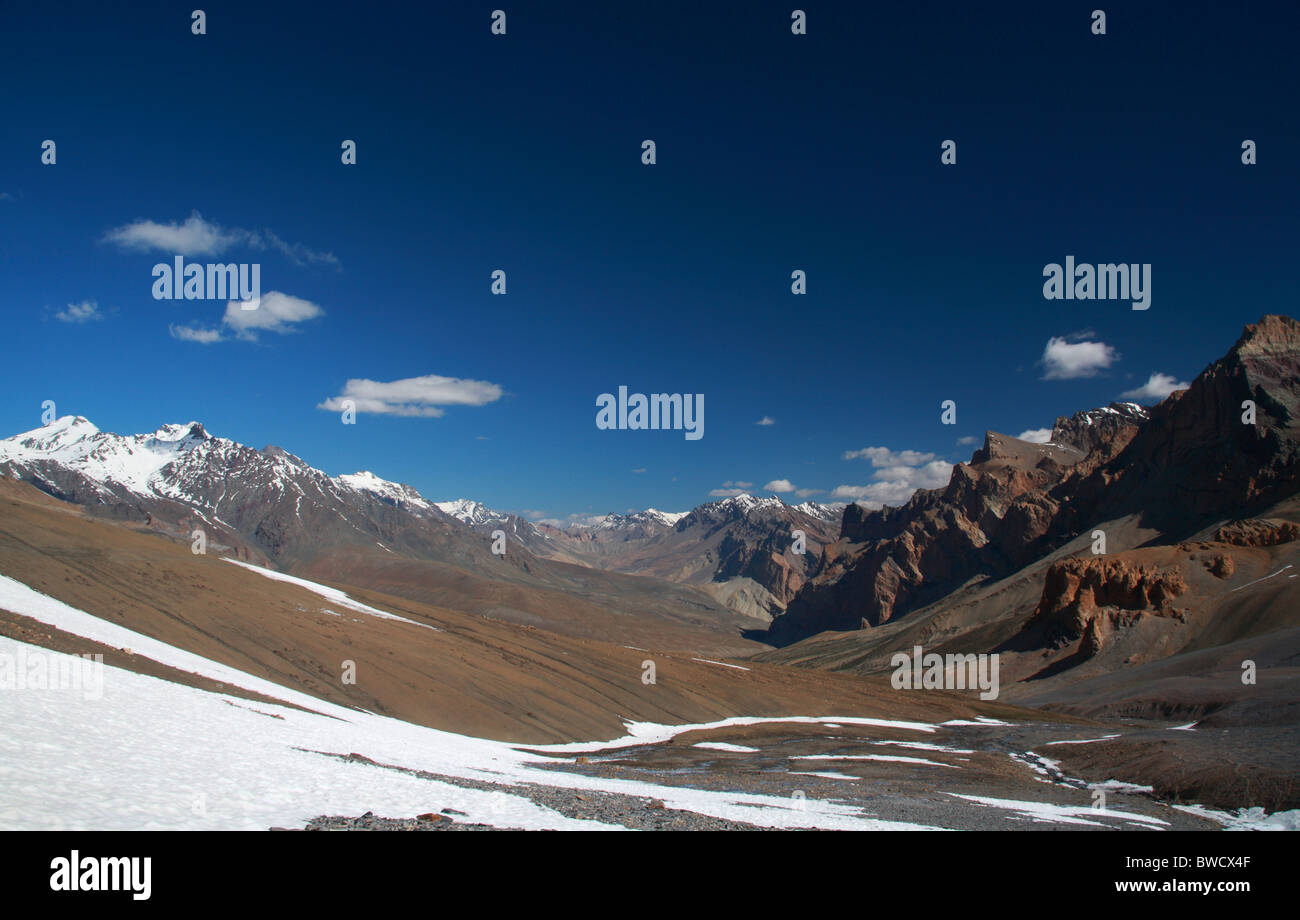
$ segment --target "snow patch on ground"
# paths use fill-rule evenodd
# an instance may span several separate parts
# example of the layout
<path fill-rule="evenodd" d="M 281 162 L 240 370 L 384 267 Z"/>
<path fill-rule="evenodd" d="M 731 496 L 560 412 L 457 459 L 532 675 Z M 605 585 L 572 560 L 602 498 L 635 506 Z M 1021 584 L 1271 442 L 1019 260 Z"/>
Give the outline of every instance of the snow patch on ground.
<path fill-rule="evenodd" d="M 1293 810 L 1268 814 L 1261 808 L 1240 809 L 1232 813 L 1215 810 L 1199 805 L 1172 805 L 1176 809 L 1222 824 L 1226 830 L 1240 831 L 1245 830 L 1264 831 L 1279 830 L 1300 831 L 1300 810 Z"/>
<path fill-rule="evenodd" d="M 692 658 L 693 661 L 712 664 L 744 671 L 748 671 L 752 669 L 746 667 L 713 660 L 698 658 Z"/>
<path fill-rule="evenodd" d="M 940 724 L 945 727 L 960 726 L 1008 726 L 1012 724 L 1007 722 L 986 717 L 977 717 L 973 720 L 949 720 Z"/>
<path fill-rule="evenodd" d="M 1135 794 L 1154 793 L 1154 787 L 1149 785 L 1141 785 L 1114 779 L 1110 779 L 1099 783 L 1089 783 L 1088 788 L 1093 789 L 1128 794 Z"/>
<path fill-rule="evenodd" d="M 1085 805 L 1075 806 L 959 794 L 945 793 L 956 798 L 986 806 L 1011 811 L 1036 821 L 1082 825 L 1107 826 L 1094 818 L 1110 818 L 1136 822 L 1152 827 L 1169 826 L 1166 821 L 1136 813 L 1097 808 Z"/>
<path fill-rule="evenodd" d="M 898 755 L 882 755 L 869 754 L 865 755 L 803 755 L 790 758 L 794 760 L 828 760 L 843 761 L 847 760 L 891 762 L 916 764 L 955 768 L 955 766 L 923 758 Z"/>
<path fill-rule="evenodd" d="M 272 571 L 256 565 L 227 557 L 223 557 L 225 561 L 239 566 L 273 580 L 289 583 L 306 589 L 339 605 L 355 611 L 366 613 L 372 616 L 401 622 L 422 627 L 437 632 L 442 632 L 439 628 L 387 612 L 354 600 L 343 591 L 282 573 Z"/>
<path fill-rule="evenodd" d="M 956 748 L 944 745 L 927 742 L 888 740 L 871 741 L 872 745 L 889 746 L 896 746 L 911 749 L 932 751 L 956 754 L 976 754 L 976 750 Z"/>
<path fill-rule="evenodd" d="M 673 725 L 645 722 L 624 722 L 628 734 L 622 738 L 601 742 L 576 742 L 550 745 L 530 746 L 529 750 L 550 753 L 589 753 L 665 742 L 683 733 L 695 731 L 708 731 L 738 726 L 748 726 L 764 724 L 813 724 L 826 725 L 830 720 L 840 725 L 858 725 L 929 732 L 938 730 L 934 724 L 926 723 L 839 716 L 818 717 L 733 717 L 713 722 Z"/>
<path fill-rule="evenodd" d="M 692 745 L 697 748 L 722 751 L 744 753 L 756 753 L 760 749 L 724 742 L 702 742 Z"/>

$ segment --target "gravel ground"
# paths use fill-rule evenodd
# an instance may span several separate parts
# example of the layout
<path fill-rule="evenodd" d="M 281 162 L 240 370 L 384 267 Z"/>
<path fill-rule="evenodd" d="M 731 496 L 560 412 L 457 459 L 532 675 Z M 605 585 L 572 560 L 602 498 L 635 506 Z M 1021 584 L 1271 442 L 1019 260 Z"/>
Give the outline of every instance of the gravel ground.
<path fill-rule="evenodd" d="M 365 763 L 475 790 L 506 793 L 528 799 L 537 805 L 551 809 L 569 818 L 601 822 L 638 830 L 770 830 L 772 829 L 665 807 L 661 801 L 651 798 L 588 790 L 577 790 L 527 784 L 509 786 L 381 764 L 358 754 L 343 755 L 315 752 L 344 760 Z M 444 809 L 441 813 L 423 815 L 416 818 L 386 818 L 369 813 L 359 817 L 335 816 L 318 816 L 309 822 L 305 830 L 391 830 L 395 831 L 456 830 L 496 830 L 488 825 L 464 823 L 457 819 L 464 816 L 451 809 Z"/>
<path fill-rule="evenodd" d="M 1218 829 L 1213 822 L 1173 809 L 1148 794 L 1108 790 L 1105 799 L 1111 814 L 1086 810 L 1095 804 L 1091 784 L 1058 768 L 1052 760 L 1074 753 L 1072 747 L 1047 747 L 1051 742 L 1098 735 L 1075 725 L 1028 724 L 1006 726 L 964 725 L 921 737 L 951 747 L 946 751 L 891 746 L 875 728 L 792 731 L 788 726 L 719 732 L 715 739 L 751 745 L 754 752 L 732 752 L 695 748 L 688 739 L 606 751 L 537 767 L 557 772 L 652 783 L 656 785 L 839 802 L 862 809 L 863 816 L 932 827 L 978 830 L 1153 830 L 1151 822 L 1136 820 L 1137 815 L 1160 819 L 1160 829 Z M 313 751 L 321 755 L 367 764 L 469 789 L 515 795 L 570 818 L 643 830 L 765 830 L 772 829 L 665 807 L 664 802 L 647 797 L 533 784 L 504 785 L 378 763 L 362 755 Z M 307 830 L 486 830 L 492 827 L 467 821 L 467 816 L 448 809 L 416 817 L 318 816 L 308 823 Z M 1039 803 L 1048 808 L 1067 809 L 1077 820 L 1044 819 L 1015 807 L 1017 802 Z M 852 754 L 919 755 L 920 762 L 854 760 Z M 807 759 L 808 755 L 829 755 L 830 759 Z M 840 776 L 806 775 L 820 771 Z M 1095 780 L 1111 778 L 1102 770 Z M 920 740 L 908 734 L 902 741 Z"/>

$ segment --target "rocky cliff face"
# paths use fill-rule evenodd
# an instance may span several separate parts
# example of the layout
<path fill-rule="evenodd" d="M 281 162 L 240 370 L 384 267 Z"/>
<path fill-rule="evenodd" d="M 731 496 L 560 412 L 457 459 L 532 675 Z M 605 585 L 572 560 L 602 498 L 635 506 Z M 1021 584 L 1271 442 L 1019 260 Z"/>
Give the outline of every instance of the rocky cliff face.
<path fill-rule="evenodd" d="M 829 555 L 822 571 L 790 604 L 787 613 L 774 622 L 770 636 L 781 644 L 825 629 L 849 629 L 879 625 L 915 607 L 930 602 L 975 577 L 996 577 L 1013 571 L 1040 555 L 1062 499 L 1052 496 L 1053 487 L 1091 472 L 1125 447 L 1145 420 L 1146 412 L 1133 404 L 1121 404 L 1057 419 L 1050 443 L 1035 444 L 990 431 L 970 462 L 956 465 L 946 488 L 918 492 L 903 506 L 872 511 L 851 504 L 844 513 L 841 541 Z"/>
<path fill-rule="evenodd" d="M 1266 506 L 1300 490 L 1300 323 L 1286 316 L 1268 316 L 1248 327 L 1230 351 L 1200 374 L 1187 390 L 1176 392 L 1148 413 L 1132 403 L 1119 403 L 1057 419 L 1049 444 L 1030 443 L 990 432 L 969 463 L 956 465 L 946 488 L 916 493 L 904 506 L 871 512 L 852 504 L 845 512 L 840 543 L 828 548 L 825 565 L 772 625 L 770 639 L 782 645 L 822 630 L 873 627 L 939 598 L 974 578 L 998 578 L 1021 568 L 1103 521 L 1138 513 L 1144 525 L 1177 540 L 1220 515 L 1234 515 Z"/>
<path fill-rule="evenodd" d="M 1232 349 L 1198 376 L 1187 390 L 1176 393 L 1157 406 L 1126 449 L 1071 487 L 1071 508 L 1054 523 L 1054 532 L 1062 538 L 1092 522 L 1141 512 L 1145 524 L 1175 537 L 1214 516 L 1248 513 L 1292 495 L 1300 484 L 1300 323 L 1290 317 L 1269 316 L 1247 327 Z"/>

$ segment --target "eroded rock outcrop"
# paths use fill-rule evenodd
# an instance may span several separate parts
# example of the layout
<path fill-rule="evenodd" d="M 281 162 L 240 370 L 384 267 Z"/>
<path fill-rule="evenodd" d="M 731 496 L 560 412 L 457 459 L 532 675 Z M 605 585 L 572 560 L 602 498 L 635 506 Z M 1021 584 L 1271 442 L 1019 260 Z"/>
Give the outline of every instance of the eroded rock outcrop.
<path fill-rule="evenodd" d="M 1259 547 L 1280 545 L 1300 539 L 1300 526 L 1293 522 L 1268 519 L 1246 519 L 1232 522 L 1218 529 L 1215 539 L 1220 542 L 1243 547 Z"/>
<path fill-rule="evenodd" d="M 1029 625 L 1041 627 L 1048 641 L 1058 647 L 1080 639 L 1080 654 L 1085 658 L 1097 654 L 1116 630 L 1132 626 L 1145 616 L 1184 618 L 1186 612 L 1174 606 L 1174 601 L 1189 589 L 1180 570 L 1135 564 L 1128 559 L 1099 556 L 1067 558 L 1052 564 L 1047 571 L 1042 597 Z"/>

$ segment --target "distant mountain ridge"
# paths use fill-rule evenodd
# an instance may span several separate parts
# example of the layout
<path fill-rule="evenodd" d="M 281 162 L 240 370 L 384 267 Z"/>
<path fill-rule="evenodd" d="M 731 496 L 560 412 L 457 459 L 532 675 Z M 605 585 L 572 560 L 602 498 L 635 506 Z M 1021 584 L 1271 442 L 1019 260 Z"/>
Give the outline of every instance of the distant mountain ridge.
<path fill-rule="evenodd" d="M 510 522 L 505 554 L 493 553 L 491 539 L 461 524 L 412 488 L 365 472 L 332 477 L 274 445 L 259 450 L 208 434 L 201 424 L 165 425 L 153 433 L 123 436 L 102 431 L 84 417 L 66 416 L 38 429 L 0 440 L 0 475 L 26 482 L 56 498 L 78 504 L 94 515 L 132 523 L 187 543 L 201 530 L 207 550 L 312 578 L 363 587 L 525 623 L 542 623 L 577 634 L 602 634 L 615 627 L 639 629 L 629 613 L 666 626 L 660 635 L 681 635 L 681 642 L 719 643 L 714 651 L 748 648 L 739 635 L 757 624 L 695 591 L 667 583 L 564 565 L 564 558 L 534 555 L 523 538 L 532 534 L 521 518 Z"/>
<path fill-rule="evenodd" d="M 701 504 L 687 512 L 665 512 L 652 509 L 624 514 L 612 513 L 562 527 L 487 508 L 479 502 L 465 499 L 437 503 L 437 507 L 481 534 L 501 528 L 540 557 L 630 574 L 651 575 L 682 584 L 696 585 L 736 611 L 766 620 L 783 609 L 788 598 L 820 564 L 822 546 L 835 538 L 844 505 L 788 504 L 777 497 L 762 498 L 745 493 Z M 793 552 L 795 530 L 804 530 L 806 546 L 803 554 Z"/>

